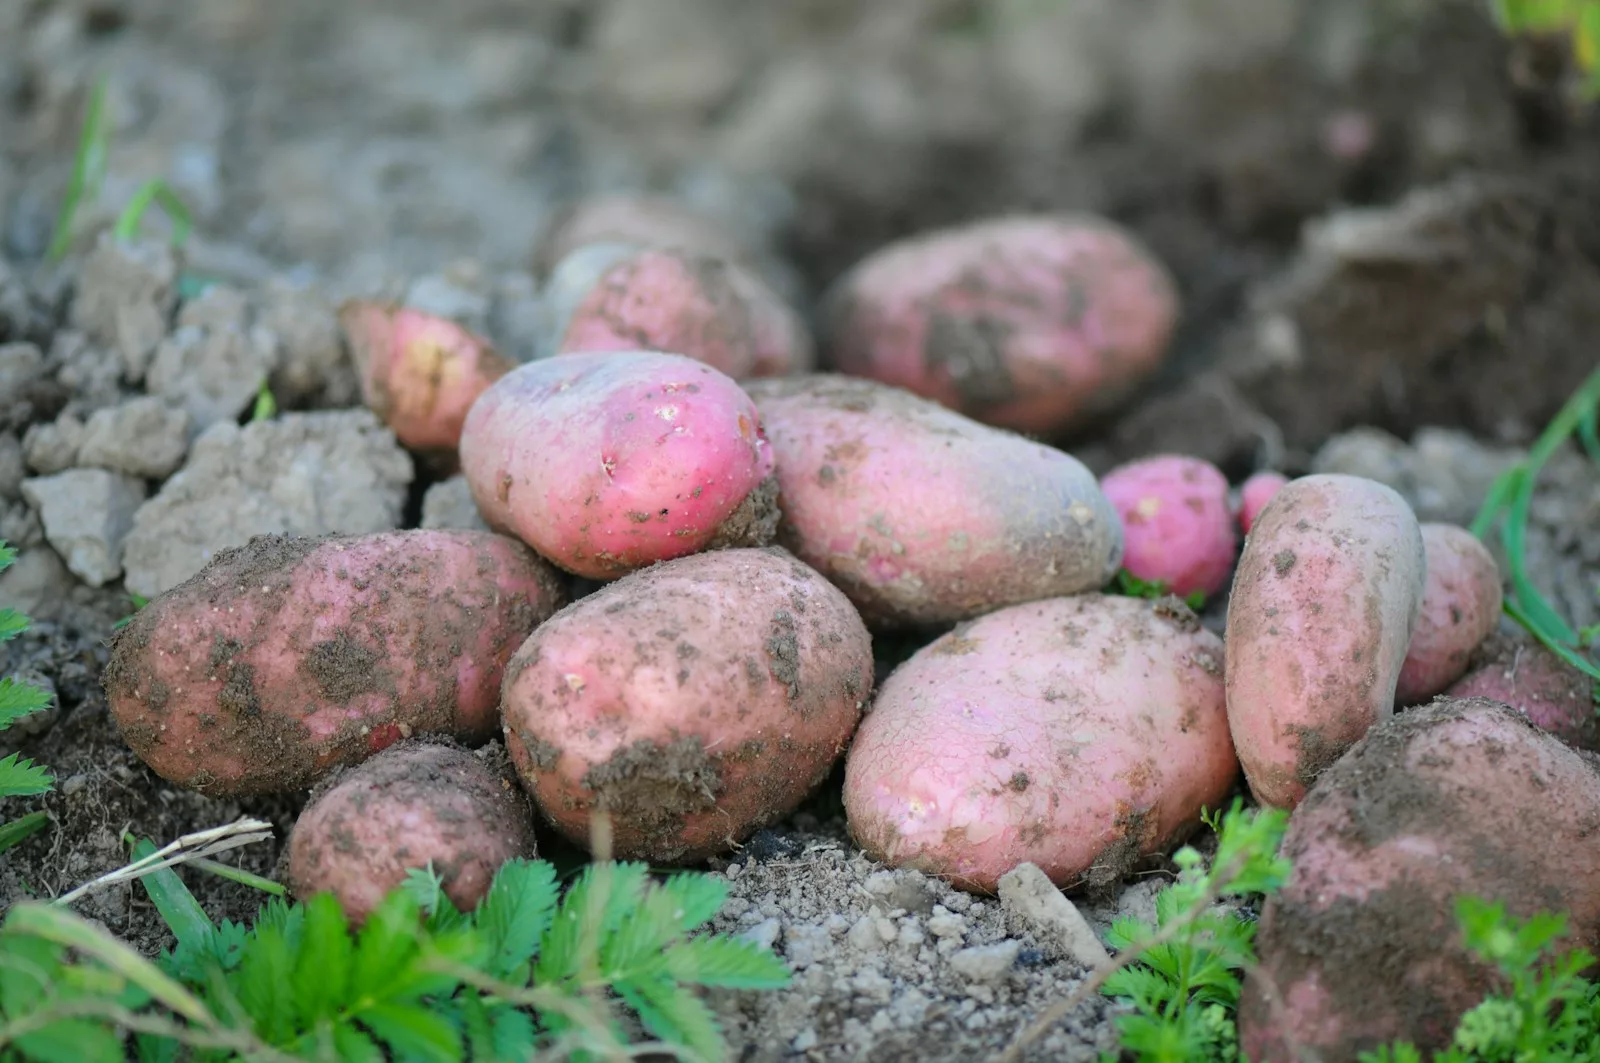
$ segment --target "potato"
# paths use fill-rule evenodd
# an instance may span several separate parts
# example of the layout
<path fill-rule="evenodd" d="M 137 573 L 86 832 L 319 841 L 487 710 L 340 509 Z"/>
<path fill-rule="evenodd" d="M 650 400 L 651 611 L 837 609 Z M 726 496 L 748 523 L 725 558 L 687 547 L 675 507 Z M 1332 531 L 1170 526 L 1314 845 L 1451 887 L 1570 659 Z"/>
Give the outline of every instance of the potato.
<path fill-rule="evenodd" d="M 783 550 L 770 549 L 725 549 L 661 563 L 608 584 L 554 616 L 519 649 L 505 673 L 503 702 L 506 743 L 518 771 L 547 821 L 575 843 L 588 843 L 591 813 L 605 812 L 613 821 L 615 856 L 664 864 L 691 863 L 725 850 L 794 809 L 827 775 L 853 734 L 874 679 L 871 640 L 858 614 L 839 591 Z"/>
<path fill-rule="evenodd" d="M 1590 759 L 1532 726 L 1510 708 L 1483 699 L 1440 699 L 1377 725 L 1322 777 L 1291 818 L 1283 853 L 1294 865 L 1286 887 L 1266 900 L 1255 939 L 1261 967 L 1246 975 L 1237 1018 L 1242 1050 L 1254 1063 L 1291 1063 L 1300 1059 L 1349 1060 L 1394 1040 L 1412 1041 L 1427 1056 L 1446 1045 L 1462 1013 L 1479 1002 L 1497 979 L 1464 948 L 1453 907 L 1464 894 L 1505 904 L 1512 917 L 1527 918 L 1541 911 L 1567 913 L 1572 936 L 1564 945 L 1593 944 L 1600 929 L 1600 848 L 1593 827 L 1600 819 L 1600 777 Z"/>
<path fill-rule="evenodd" d="M 1204 460 L 1176 454 L 1154 456 L 1118 466 L 1102 477 L 1099 485 L 1122 519 L 1125 546 L 1124 569 L 1140 580 L 1163 583 L 1173 594 L 1184 598 L 1197 591 L 1211 597 L 1226 586 L 1239 549 L 1229 499 L 1229 484 L 1223 472 Z"/>
<path fill-rule="evenodd" d="M 403 445 L 422 452 L 455 452 L 467 411 L 482 392 L 513 367 L 513 362 L 497 353 L 488 341 L 454 322 L 415 309 L 369 300 L 346 300 L 337 315 L 358 372 L 364 401 L 394 433 Z"/>
<path fill-rule="evenodd" d="M 883 629 L 938 625 L 975 617 L 1005 605 L 1103 588 L 1119 570 L 1124 552 L 1121 523 L 1088 468 L 1064 452 L 976 422 L 898 388 L 830 373 L 752 382 L 745 386 L 759 407 L 777 459 L 781 511 L 780 542 L 843 589 L 869 622 Z"/>
<path fill-rule="evenodd" d="M 742 237 L 736 229 L 679 200 L 664 196 L 615 194 L 596 197 L 567 206 L 558 214 L 535 248 L 534 265 L 537 275 L 547 278 L 562 260 L 582 246 L 599 243 L 621 243 L 686 250 L 734 261 L 746 261 L 760 253 L 756 242 Z"/>
<path fill-rule="evenodd" d="M 864 719 L 847 755 L 844 794 L 850 834 L 873 859 L 939 876 L 965 889 L 993 893 L 1000 877 L 1022 862 L 1034 863 L 1060 886 L 1077 885 L 1084 877 L 1097 894 L 1117 886 L 1139 858 L 1167 849 L 1197 825 L 1202 806 L 1218 806 L 1239 777 L 1226 720 L 1222 644 L 1182 602 L 1087 594 L 1007 607 L 960 626 L 922 649 L 889 676 Z"/>
<path fill-rule="evenodd" d="M 823 335 L 828 368 L 902 387 L 989 424 L 1039 435 L 1066 431 L 1119 403 L 1162 364 L 1179 312 L 1179 296 L 1168 271 L 1126 231 L 1103 219 L 1077 215 L 1023 215 L 994 218 L 937 231 L 885 247 L 860 262 L 836 283 L 825 299 Z"/>
<path fill-rule="evenodd" d="M 1248 535 L 1261 511 L 1278 491 L 1289 482 L 1288 478 L 1278 472 L 1264 471 L 1252 475 L 1241 485 L 1238 519 L 1241 530 Z"/>
<path fill-rule="evenodd" d="M 540 355 L 652 349 L 693 357 L 736 379 L 778 375 L 808 370 L 814 365 L 813 343 L 801 319 L 765 282 L 745 267 L 714 257 L 673 249 L 652 249 L 621 243 L 588 244 L 565 257 L 554 272 L 543 298 Z"/>
<path fill-rule="evenodd" d="M 1503 605 L 1501 577 L 1495 559 L 1486 546 L 1464 528 L 1449 524 L 1428 522 L 1420 525 L 1426 552 L 1426 582 L 1420 614 L 1397 684 L 1396 707 L 1417 705 L 1441 693 L 1464 674 L 1475 650 L 1497 628 Z"/>
<path fill-rule="evenodd" d="M 1398 677 L 1420 614 L 1426 575 L 1423 539 L 1417 519 L 1403 498 L 1389 487 L 1367 479 L 1336 474 L 1301 477 L 1282 487 L 1260 514 L 1245 543 L 1233 583 L 1226 622 L 1228 711 L 1234 743 L 1252 792 L 1261 804 L 1282 808 L 1295 806 L 1318 775 L 1374 724 L 1392 714 Z"/>
<path fill-rule="evenodd" d="M 1494 635 L 1484 641 L 1469 663 L 1469 672 L 1447 689 L 1449 697 L 1485 697 L 1505 704 L 1522 713 L 1538 727 L 1581 749 L 1600 750 L 1600 722 L 1597 718 L 1594 681 L 1531 638 Z"/>
<path fill-rule="evenodd" d="M 213 797 L 303 790 L 336 766 L 355 763 L 411 734 L 445 734 L 470 743 L 486 741 L 497 732 L 500 677 L 514 650 L 565 601 L 557 572 L 522 544 L 504 536 L 474 531 L 421 530 L 353 536 L 257 536 L 243 547 L 220 551 L 199 573 L 146 605 L 114 639 L 103 679 L 111 713 L 134 752 L 161 777 Z"/>
<path fill-rule="evenodd" d="M 599 580 L 611 579 L 655 562 L 722 547 L 767 545 L 777 525 L 775 461 L 754 403 L 731 378 L 704 364 L 676 353 L 638 352 L 573 354 L 525 364 L 498 380 L 473 407 L 464 426 L 460 448 L 463 470 L 478 508 L 491 528 L 512 532 L 567 572 Z"/>
<path fill-rule="evenodd" d="M 288 845 L 288 885 L 300 900 L 325 891 L 335 895 L 351 924 L 361 924 L 388 892 L 405 883 L 408 871 L 432 866 L 447 897 L 459 911 L 473 911 L 486 894 L 499 868 L 513 858 L 534 859 L 537 855 L 531 810 L 497 747 L 486 747 L 500 755 L 490 760 L 447 744 L 408 742 L 393 746 L 320 786 L 295 823 Z"/>

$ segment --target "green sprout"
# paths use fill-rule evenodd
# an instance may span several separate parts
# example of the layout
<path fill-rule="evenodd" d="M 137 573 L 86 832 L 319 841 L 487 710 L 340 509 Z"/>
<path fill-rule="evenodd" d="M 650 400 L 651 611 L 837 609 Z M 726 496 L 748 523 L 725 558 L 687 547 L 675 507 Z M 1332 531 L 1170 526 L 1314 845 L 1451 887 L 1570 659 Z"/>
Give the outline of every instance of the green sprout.
<path fill-rule="evenodd" d="M 0 760 L 0 797 L 31 796 L 48 792 L 53 788 L 54 778 L 49 771 L 15 752 Z M 16 721 L 43 711 L 49 707 L 50 697 L 46 690 L 8 676 L 0 679 L 0 731 L 7 729 Z M 0 853 L 47 827 L 48 817 L 44 811 L 35 811 L 12 821 L 0 821 Z M 12 640 L 27 631 L 31 625 L 30 617 L 12 608 L 0 608 L 0 643 Z M 0 539 L 0 573 L 13 564 L 18 553 L 4 541 Z"/>

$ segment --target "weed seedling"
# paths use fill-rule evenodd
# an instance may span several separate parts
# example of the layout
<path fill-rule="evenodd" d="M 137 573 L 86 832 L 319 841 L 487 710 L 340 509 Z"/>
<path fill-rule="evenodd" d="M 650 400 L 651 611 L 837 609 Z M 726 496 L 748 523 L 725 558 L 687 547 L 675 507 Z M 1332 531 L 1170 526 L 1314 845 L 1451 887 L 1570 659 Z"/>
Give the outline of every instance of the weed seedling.
<path fill-rule="evenodd" d="M 0 760 L 0 798 L 37 795 L 51 791 L 55 778 L 49 771 L 15 752 Z M 10 728 L 16 721 L 43 711 L 49 706 L 50 696 L 45 690 L 8 676 L 0 679 L 0 732 Z M 35 811 L 12 821 L 0 821 L 0 853 L 48 826 L 48 815 L 42 811 Z M 15 609 L 0 607 L 0 643 L 12 640 L 24 633 L 31 625 L 30 618 Z M 0 573 L 15 562 L 16 551 L 0 539 Z"/>

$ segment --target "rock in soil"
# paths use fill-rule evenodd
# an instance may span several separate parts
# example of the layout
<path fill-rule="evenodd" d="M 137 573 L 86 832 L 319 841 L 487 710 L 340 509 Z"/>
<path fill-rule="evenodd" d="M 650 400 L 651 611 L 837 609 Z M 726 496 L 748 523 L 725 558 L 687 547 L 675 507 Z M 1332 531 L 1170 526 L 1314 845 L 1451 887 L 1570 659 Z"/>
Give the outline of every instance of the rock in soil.
<path fill-rule="evenodd" d="M 145 500 L 147 490 L 143 481 L 102 469 L 74 469 L 51 476 L 25 480 L 21 490 L 28 503 L 38 509 L 46 538 L 76 576 L 91 587 L 100 587 L 122 575 L 125 540 L 134 522 L 135 512 Z"/>

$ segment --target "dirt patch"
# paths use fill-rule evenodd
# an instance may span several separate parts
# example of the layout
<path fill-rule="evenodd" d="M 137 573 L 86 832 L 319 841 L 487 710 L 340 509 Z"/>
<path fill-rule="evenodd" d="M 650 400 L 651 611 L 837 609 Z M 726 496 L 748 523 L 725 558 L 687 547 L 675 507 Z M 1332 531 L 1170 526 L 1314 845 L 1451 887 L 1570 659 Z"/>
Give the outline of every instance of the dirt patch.
<path fill-rule="evenodd" d="M 923 361 L 934 379 L 948 378 L 966 408 L 981 412 L 984 408 L 1004 404 L 1017 397 L 1016 388 L 1005 360 L 1006 343 L 1012 330 L 1003 320 L 984 316 L 969 319 L 946 313 L 929 313 Z"/>
<path fill-rule="evenodd" d="M 772 675 L 786 688 L 790 702 L 798 700 L 801 694 L 800 675 L 800 649 L 793 615 L 788 610 L 777 610 L 772 621 L 772 632 L 766 640 L 766 650 Z"/>
<path fill-rule="evenodd" d="M 759 483 L 718 527 L 705 549 L 716 549 L 766 546 L 774 542 L 781 517 L 778 480 L 775 473 Z"/>
<path fill-rule="evenodd" d="M 323 697 L 340 704 L 346 704 L 353 698 L 381 689 L 376 669 L 381 657 L 377 652 L 355 641 L 348 630 L 339 630 L 332 639 L 313 644 L 304 657 L 301 666 L 311 677 Z"/>
<path fill-rule="evenodd" d="M 723 787 L 718 766 L 698 737 L 687 737 L 665 744 L 639 740 L 601 764 L 593 765 L 583 776 L 582 785 L 595 793 L 595 807 L 615 814 L 619 820 L 619 841 L 631 848 L 642 843 L 657 852 L 671 853 L 674 837 L 682 831 L 685 816 L 712 810 Z"/>

